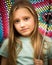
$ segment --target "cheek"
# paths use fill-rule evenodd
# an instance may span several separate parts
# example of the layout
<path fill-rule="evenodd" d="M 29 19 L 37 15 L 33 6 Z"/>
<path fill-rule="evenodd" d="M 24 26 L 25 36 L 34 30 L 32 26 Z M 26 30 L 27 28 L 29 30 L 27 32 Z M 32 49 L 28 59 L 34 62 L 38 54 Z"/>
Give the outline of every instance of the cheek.
<path fill-rule="evenodd" d="M 32 21 L 31 25 L 33 30 L 34 28 L 35 30 L 35 26 L 36 26 L 34 21 Z"/>
<path fill-rule="evenodd" d="M 35 26 L 35 22 L 33 20 L 32 25 L 33 26 Z"/>
<path fill-rule="evenodd" d="M 35 28 L 35 23 L 32 19 L 29 24 L 29 27 L 32 32 Z"/>
<path fill-rule="evenodd" d="M 31 25 L 31 29 L 34 30 L 35 27 L 35 23 L 32 23 Z"/>
<path fill-rule="evenodd" d="M 30 23 L 31 26 L 34 27 L 35 27 L 35 23 L 34 20 L 31 20 Z"/>
<path fill-rule="evenodd" d="M 15 29 L 18 31 L 19 27 L 17 24 L 14 24 Z"/>

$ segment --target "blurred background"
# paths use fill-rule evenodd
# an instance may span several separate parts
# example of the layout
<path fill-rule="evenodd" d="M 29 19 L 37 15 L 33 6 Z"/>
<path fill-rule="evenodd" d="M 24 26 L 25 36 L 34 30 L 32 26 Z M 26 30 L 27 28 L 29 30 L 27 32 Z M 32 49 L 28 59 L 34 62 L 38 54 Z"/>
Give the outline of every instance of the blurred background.
<path fill-rule="evenodd" d="M 32 3 L 32 7 L 33 5 L 36 10 L 38 15 L 39 23 L 39 28 L 38 29 L 42 35 L 44 35 L 48 36 L 52 38 L 52 0 L 28 0 Z M 0 0 L 0 45 L 1 45 L 4 39 L 8 37 L 9 31 L 9 12 L 12 5 L 13 3 L 14 5 L 15 0 Z"/>

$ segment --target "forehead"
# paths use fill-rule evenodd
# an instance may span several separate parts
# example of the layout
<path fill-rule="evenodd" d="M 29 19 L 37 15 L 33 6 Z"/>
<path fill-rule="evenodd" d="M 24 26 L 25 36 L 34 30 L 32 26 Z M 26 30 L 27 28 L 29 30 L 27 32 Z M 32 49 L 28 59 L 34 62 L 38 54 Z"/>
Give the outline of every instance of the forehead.
<path fill-rule="evenodd" d="M 29 9 L 24 7 L 25 8 L 21 7 L 23 8 L 16 9 L 13 14 L 25 13 L 31 13 Z"/>
<path fill-rule="evenodd" d="M 16 9 L 13 13 L 14 19 L 18 17 L 18 18 L 24 16 L 32 16 L 32 15 L 29 9 L 25 8 L 18 8 L 20 9 Z"/>

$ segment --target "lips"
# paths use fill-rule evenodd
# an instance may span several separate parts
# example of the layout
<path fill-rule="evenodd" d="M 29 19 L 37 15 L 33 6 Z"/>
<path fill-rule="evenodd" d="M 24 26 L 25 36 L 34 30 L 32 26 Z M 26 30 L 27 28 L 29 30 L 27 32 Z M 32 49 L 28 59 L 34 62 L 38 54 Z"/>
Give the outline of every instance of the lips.
<path fill-rule="evenodd" d="M 29 29 L 27 28 L 22 29 L 21 31 L 25 32 Z"/>

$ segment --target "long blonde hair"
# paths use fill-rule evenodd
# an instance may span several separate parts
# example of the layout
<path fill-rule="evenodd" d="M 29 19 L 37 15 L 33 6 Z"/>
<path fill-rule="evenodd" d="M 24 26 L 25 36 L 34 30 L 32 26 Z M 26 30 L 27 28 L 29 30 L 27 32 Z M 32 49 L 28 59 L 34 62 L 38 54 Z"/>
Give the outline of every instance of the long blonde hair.
<path fill-rule="evenodd" d="M 14 26 L 13 15 L 14 11 L 15 11 L 20 8 L 27 8 L 31 13 L 34 17 L 35 25 L 34 31 L 33 32 L 31 36 L 31 42 L 33 46 L 33 47 L 35 50 L 35 58 L 38 58 L 39 51 L 40 51 L 41 44 L 42 40 L 41 42 L 42 38 L 43 37 L 39 34 L 38 29 L 38 17 L 34 7 L 32 5 L 29 1 L 25 0 L 18 0 L 12 5 L 9 15 L 9 38 L 8 51 L 9 54 L 8 59 L 8 65 L 16 65 L 16 56 L 17 58 L 16 51 L 16 47 L 17 45 L 20 46 L 18 53 L 22 47 L 22 45 L 19 39 L 18 38 L 20 34 L 15 30 Z"/>

